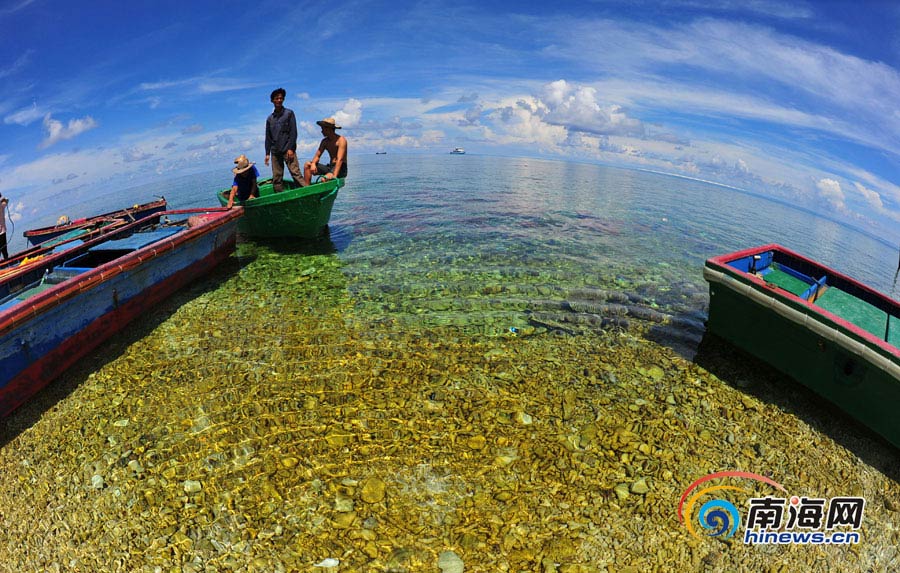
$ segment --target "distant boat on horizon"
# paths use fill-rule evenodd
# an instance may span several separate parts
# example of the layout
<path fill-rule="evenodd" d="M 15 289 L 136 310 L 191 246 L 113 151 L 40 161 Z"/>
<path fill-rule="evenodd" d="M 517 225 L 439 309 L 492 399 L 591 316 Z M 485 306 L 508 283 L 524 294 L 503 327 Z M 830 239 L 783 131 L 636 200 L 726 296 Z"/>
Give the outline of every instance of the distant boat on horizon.
<path fill-rule="evenodd" d="M 456 147 L 449 153 L 454 154 L 465 154 L 465 150 L 464 149 L 460 147 Z"/>
<path fill-rule="evenodd" d="M 388 153 L 385 151 L 376 151 L 375 154 L 378 155 L 383 155 Z"/>

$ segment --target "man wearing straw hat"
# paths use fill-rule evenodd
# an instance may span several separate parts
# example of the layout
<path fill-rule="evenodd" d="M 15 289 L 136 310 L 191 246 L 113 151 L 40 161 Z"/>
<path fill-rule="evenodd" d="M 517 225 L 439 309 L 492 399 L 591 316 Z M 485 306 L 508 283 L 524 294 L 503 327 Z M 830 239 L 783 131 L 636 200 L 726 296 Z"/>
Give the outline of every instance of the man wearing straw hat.
<path fill-rule="evenodd" d="M 239 201 L 245 201 L 250 198 L 258 197 L 259 193 L 258 183 L 259 173 L 253 162 L 250 162 L 246 156 L 242 154 L 234 160 L 235 168 L 233 168 L 234 179 L 227 205 L 230 210 L 233 205 L 236 194 Z"/>
<path fill-rule="evenodd" d="M 317 175 L 321 176 L 323 180 L 338 178 L 343 178 L 347 176 L 347 142 L 345 137 L 337 135 L 336 130 L 342 127 L 337 125 L 333 116 L 316 122 L 321 128 L 321 132 L 324 136 L 313 159 L 304 165 L 304 185 L 310 185 L 312 176 Z M 329 154 L 330 163 L 326 164 L 318 163 L 324 150 Z"/>

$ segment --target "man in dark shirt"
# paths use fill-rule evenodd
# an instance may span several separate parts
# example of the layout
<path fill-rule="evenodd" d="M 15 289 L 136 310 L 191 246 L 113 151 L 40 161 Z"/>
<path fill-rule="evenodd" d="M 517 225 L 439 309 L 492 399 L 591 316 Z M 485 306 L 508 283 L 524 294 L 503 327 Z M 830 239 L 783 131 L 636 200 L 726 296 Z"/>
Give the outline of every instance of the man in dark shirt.
<path fill-rule="evenodd" d="M 269 165 L 270 155 L 272 159 L 273 187 L 274 192 L 281 192 L 283 188 L 284 165 L 286 164 L 295 182 L 302 185 L 303 180 L 298 160 L 296 154 L 297 130 L 295 117 L 293 111 L 283 106 L 286 95 L 286 91 L 282 87 L 271 92 L 270 99 L 274 106 L 273 112 L 268 118 L 266 124 L 265 155 L 265 164 Z"/>

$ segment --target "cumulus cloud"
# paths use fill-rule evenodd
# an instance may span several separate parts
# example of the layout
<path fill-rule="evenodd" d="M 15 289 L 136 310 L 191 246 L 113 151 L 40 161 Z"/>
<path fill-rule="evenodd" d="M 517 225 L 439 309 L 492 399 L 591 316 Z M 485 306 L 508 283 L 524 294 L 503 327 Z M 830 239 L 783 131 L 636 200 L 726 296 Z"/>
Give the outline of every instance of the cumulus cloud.
<path fill-rule="evenodd" d="M 583 147 L 583 139 L 570 137 L 574 132 L 596 137 L 591 148 L 615 153 L 616 146 L 609 143 L 608 136 L 616 136 L 645 138 L 645 125 L 640 121 L 629 116 L 623 107 L 602 101 L 596 88 L 569 83 L 565 80 L 558 80 L 544 85 L 538 94 L 496 108 L 487 116 L 499 124 L 510 138 L 519 138 L 524 142 L 535 142 L 556 146 L 561 145 Z M 474 113 L 467 113 L 466 121 L 473 123 Z M 479 117 L 484 116 L 479 109 Z"/>
<path fill-rule="evenodd" d="M 558 80 L 544 86 L 540 97 L 548 109 L 544 119 L 549 123 L 565 126 L 570 129 L 601 135 L 623 135 L 644 136 L 644 126 L 640 121 L 629 117 L 623 107 L 613 104 L 601 105 L 597 90 L 593 87 L 571 84 L 563 80 Z"/>
<path fill-rule="evenodd" d="M 358 99 L 351 98 L 340 111 L 335 112 L 334 117 L 337 124 L 343 127 L 352 127 L 358 124 L 361 119 L 362 113 L 362 104 Z"/>
<path fill-rule="evenodd" d="M 882 211 L 884 208 L 883 202 L 879 193 L 866 187 L 858 182 L 854 182 L 854 186 L 858 192 L 862 195 L 867 202 L 878 211 Z"/>
<path fill-rule="evenodd" d="M 480 104 L 475 104 L 467 109 L 464 114 L 464 118 L 457 123 L 462 126 L 478 125 L 484 107 Z"/>
<path fill-rule="evenodd" d="M 514 104 L 497 108 L 489 114 L 500 137 L 500 143 L 533 143 L 548 147 L 556 147 L 567 139 L 567 133 L 565 127 L 548 123 L 543 120 L 547 112 L 547 106 L 537 98 L 518 99 Z"/>
<path fill-rule="evenodd" d="M 830 204 L 838 210 L 845 210 L 845 195 L 838 181 L 828 178 L 824 178 L 819 180 L 816 184 L 820 196 L 826 200 Z"/>
<path fill-rule="evenodd" d="M 44 116 L 43 125 L 47 135 L 39 147 L 46 148 L 60 141 L 70 139 L 93 128 L 97 127 L 97 123 L 90 115 L 80 119 L 69 120 L 68 125 L 53 119 L 49 113 Z"/>

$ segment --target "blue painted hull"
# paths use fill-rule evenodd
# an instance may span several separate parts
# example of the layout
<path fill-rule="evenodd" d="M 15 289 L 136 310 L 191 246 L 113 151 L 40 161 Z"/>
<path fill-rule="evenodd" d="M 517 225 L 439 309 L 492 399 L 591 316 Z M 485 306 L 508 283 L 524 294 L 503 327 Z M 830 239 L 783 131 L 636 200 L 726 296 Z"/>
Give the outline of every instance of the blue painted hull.
<path fill-rule="evenodd" d="M 191 280 L 208 271 L 233 251 L 240 209 L 232 210 L 210 210 L 214 214 L 195 225 L 119 256 L 113 256 L 109 246 L 129 241 L 109 241 L 125 235 L 118 234 L 48 262 L 44 266 L 51 269 L 51 275 L 77 274 L 18 303 L 10 301 L 0 315 L 0 415 L 6 415 L 87 353 L 138 316 Z M 98 265 L 78 267 L 99 256 L 111 259 Z"/>

